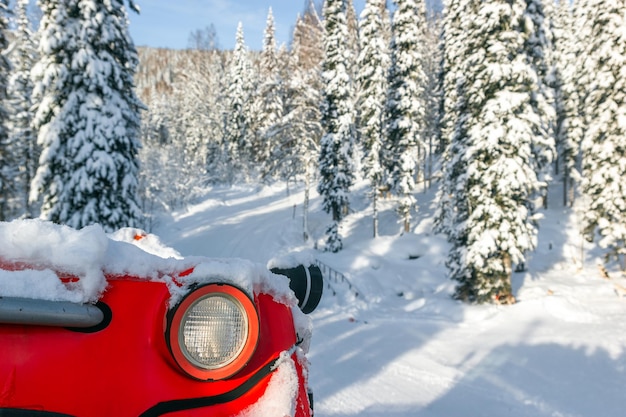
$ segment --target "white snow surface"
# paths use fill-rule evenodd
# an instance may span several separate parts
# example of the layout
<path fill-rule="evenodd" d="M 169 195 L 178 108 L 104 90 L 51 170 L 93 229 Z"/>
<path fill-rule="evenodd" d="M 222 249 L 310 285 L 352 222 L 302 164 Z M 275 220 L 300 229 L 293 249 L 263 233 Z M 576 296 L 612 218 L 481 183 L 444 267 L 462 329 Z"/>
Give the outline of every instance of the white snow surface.
<path fill-rule="evenodd" d="M 181 211 L 162 216 L 151 239 L 134 241 L 136 230 L 126 230 L 107 236 L 96 225 L 78 232 L 36 221 L 0 223 L 0 257 L 19 254 L 24 262 L 45 259 L 38 274 L 46 275 L 63 264 L 71 272 L 94 281 L 81 294 L 100 289 L 97 265 L 131 273 L 160 261 L 163 270 L 199 259 L 234 258 L 205 264 L 213 272 L 231 273 L 239 268 L 260 272 L 267 266 L 287 266 L 316 259 L 342 273 L 343 277 L 326 272 L 327 286 L 319 308 L 311 314 L 314 329 L 309 352 L 309 382 L 315 396 L 315 417 L 379 416 L 384 417 L 424 416 L 615 417 L 624 415 L 624 389 L 626 382 L 626 280 L 617 267 L 609 266 L 607 280 L 598 266 L 604 252 L 581 238 L 576 210 L 559 206 L 560 186 L 551 189 L 550 208 L 542 212 L 536 251 L 528 255 L 526 271 L 513 275 L 513 287 L 517 303 L 510 306 L 464 304 L 451 298 L 455 283 L 446 278 L 445 261 L 450 247 L 443 236 L 432 234 L 434 189 L 415 193 L 421 211 L 414 214 L 412 232 L 403 234 L 391 201 L 380 202 L 380 237 L 372 238 L 371 209 L 363 183 L 353 190 L 351 213 L 341 225 L 344 249 L 337 254 L 314 249 L 325 241 L 323 234 L 331 220 L 321 209 L 321 199 L 313 191 L 308 225 L 313 242 L 302 241 L 302 212 L 303 190 L 292 188 L 288 194 L 283 184 L 269 187 L 238 186 L 208 189 L 204 200 Z M 289 413 L 294 409 L 283 394 L 293 388 L 291 364 L 285 360 L 260 406 L 243 413 Z M 147 246 L 140 250 L 128 241 Z M 285 282 L 278 280 L 278 293 Z"/>
<path fill-rule="evenodd" d="M 272 375 L 266 391 L 259 401 L 242 411 L 237 417 L 273 417 L 292 416 L 295 414 L 296 406 L 295 400 L 298 390 L 298 386 L 299 382 L 295 364 L 288 351 L 281 353 L 275 372 Z"/>
<path fill-rule="evenodd" d="M 331 277 L 332 292 L 327 286 L 319 308 L 312 313 L 313 333 L 309 354 L 309 381 L 315 396 L 315 417 L 378 416 L 382 417 L 435 416 L 604 417 L 623 416 L 626 381 L 626 303 L 626 279 L 617 268 L 608 268 L 610 279 L 603 278 L 598 265 L 604 252 L 581 238 L 576 211 L 560 206 L 560 185 L 551 189 L 551 208 L 542 212 L 536 252 L 528 254 L 527 271 L 513 275 L 513 285 L 517 303 L 511 306 L 469 305 L 451 299 L 454 283 L 446 277 L 445 261 L 450 247 L 443 236 L 432 234 L 434 190 L 415 193 L 421 211 L 415 214 L 412 233 L 400 235 L 401 226 L 390 201 L 381 201 L 380 236 L 372 239 L 371 207 L 363 183 L 353 189 L 352 212 L 342 224 L 344 249 L 336 254 L 313 249 L 315 243 L 323 248 L 323 234 L 331 220 L 321 209 L 321 199 L 313 191 L 308 226 L 314 242 L 302 241 L 302 212 L 303 190 L 292 188 L 288 194 L 284 185 L 265 187 L 241 186 L 210 189 L 199 203 L 161 219 L 155 234 L 183 255 L 246 258 L 269 266 L 316 259 L 344 274 L 352 286 Z"/>

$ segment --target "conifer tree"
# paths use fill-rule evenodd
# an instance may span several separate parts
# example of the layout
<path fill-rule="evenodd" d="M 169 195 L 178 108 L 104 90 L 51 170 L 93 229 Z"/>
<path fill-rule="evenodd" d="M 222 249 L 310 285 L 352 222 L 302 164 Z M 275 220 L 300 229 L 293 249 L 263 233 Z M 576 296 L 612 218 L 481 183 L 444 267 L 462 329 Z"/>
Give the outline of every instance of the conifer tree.
<path fill-rule="evenodd" d="M 403 229 L 407 233 L 410 228 L 411 213 L 417 207 L 413 193 L 415 186 L 418 148 L 423 147 L 423 138 L 425 119 L 424 89 L 427 81 L 423 66 L 423 50 L 425 23 L 425 8 L 423 0 L 396 0 L 396 9 L 393 15 L 391 54 L 391 67 L 389 77 L 389 93 L 386 114 L 387 157 L 385 163 L 390 174 L 389 179 L 390 189 L 398 200 L 397 211 L 404 224 Z"/>
<path fill-rule="evenodd" d="M 30 72 L 36 60 L 36 49 L 35 40 L 27 12 L 30 0 L 18 0 L 15 11 L 16 21 L 15 37 L 11 57 L 13 68 L 9 81 L 8 95 L 12 117 L 12 122 L 10 132 L 11 151 L 15 159 L 16 165 L 24 168 L 15 175 L 16 197 L 18 207 L 14 214 L 32 218 L 33 212 L 29 205 L 30 184 L 37 167 L 39 152 L 36 142 L 36 135 L 31 126 L 33 117 L 32 106 L 33 106 L 32 97 L 33 84 L 30 77 Z"/>
<path fill-rule="evenodd" d="M 451 141 L 458 123 L 459 113 L 456 108 L 459 101 L 457 86 L 458 82 L 463 78 L 462 64 L 461 60 L 466 54 L 465 49 L 464 24 L 462 4 L 462 0 L 444 0 L 444 13 L 442 27 L 442 49 L 440 83 L 441 96 L 438 132 L 439 136 L 439 148 L 442 154 L 442 178 L 437 195 L 437 208 L 435 218 L 435 230 L 440 233 L 451 234 L 451 218 L 453 217 L 451 199 L 455 192 L 452 180 L 458 177 L 451 172 L 458 162 L 458 154 L 463 150 L 458 148 L 458 144 Z"/>
<path fill-rule="evenodd" d="M 331 214 L 333 222 L 328 229 L 327 250 L 334 252 L 341 250 L 343 245 L 338 226 L 349 210 L 349 190 L 353 182 L 355 174 L 354 161 L 355 134 L 352 83 L 349 72 L 349 64 L 352 59 L 345 42 L 348 36 L 344 4 L 343 0 L 326 0 L 323 8 L 325 30 L 324 47 L 325 53 L 322 70 L 324 89 L 323 93 L 322 124 L 324 132 L 321 142 L 319 161 L 320 179 L 317 190 L 323 198 L 323 207 L 326 212 Z"/>
<path fill-rule="evenodd" d="M 357 59 L 359 55 L 360 51 L 359 28 L 359 23 L 353 0 L 344 0 L 345 2 L 344 9 L 345 7 L 346 20 L 348 35 L 346 40 L 347 46 L 350 51 L 351 62 L 348 64 L 350 69 L 349 73 L 352 80 L 356 79 L 358 70 Z"/>
<path fill-rule="evenodd" d="M 106 231 L 139 224 L 141 216 L 136 195 L 137 188 L 140 110 L 143 106 L 135 95 L 133 77 L 139 61 L 128 31 L 128 19 L 124 3 L 118 0 L 103 3 L 84 0 L 69 0 L 62 2 L 41 0 L 40 4 L 43 14 L 41 25 L 40 60 L 35 67 L 35 95 L 39 104 L 34 123 L 39 133 L 38 142 L 42 147 L 40 162 L 32 187 L 32 197 L 42 197 L 42 218 L 78 228 L 99 222 Z"/>
<path fill-rule="evenodd" d="M 232 183 L 235 179 L 234 175 L 240 173 L 247 177 L 247 162 L 251 160 L 252 147 L 251 142 L 251 99 L 253 86 L 252 77 L 252 69 L 248 49 L 245 44 L 243 26 L 240 22 L 237 29 L 235 46 L 227 75 L 226 94 L 227 105 L 225 109 L 224 120 L 224 134 L 223 145 L 228 167 L 228 182 Z"/>
<path fill-rule="evenodd" d="M 573 96 L 574 98 L 572 106 L 577 106 L 569 116 L 567 133 L 573 142 L 581 146 L 585 133 L 588 128 L 588 110 L 585 104 L 586 99 L 590 91 L 589 87 L 593 82 L 596 75 L 593 71 L 593 64 L 591 64 L 590 57 L 586 56 L 590 49 L 589 45 L 593 42 L 592 38 L 591 21 L 591 15 L 589 11 L 593 4 L 593 0 L 578 0 L 572 3 L 572 22 L 575 32 L 573 46 L 571 52 L 574 56 L 574 61 L 572 66 L 570 67 L 573 73 L 571 84 L 574 91 Z M 582 174 L 582 149 L 581 151 L 579 167 Z"/>
<path fill-rule="evenodd" d="M 383 25 L 382 32 L 380 35 L 384 40 L 386 45 L 391 45 L 392 37 L 392 28 L 391 13 L 388 7 L 387 0 L 380 5 L 380 10 L 379 12 L 382 18 Z"/>
<path fill-rule="evenodd" d="M 6 105 L 8 80 L 11 69 L 11 64 L 6 55 L 6 52 L 9 44 L 7 35 L 9 23 L 8 18 L 8 0 L 0 0 L 0 220 L 7 220 L 11 213 L 9 205 L 11 198 L 15 193 L 15 189 L 12 183 L 16 173 L 14 169 L 15 165 L 15 156 L 12 151 L 9 141 L 8 120 L 8 113 Z"/>
<path fill-rule="evenodd" d="M 555 111 L 556 115 L 555 128 L 555 143 L 558 158 L 557 163 L 557 171 L 562 175 L 563 189 L 563 206 L 572 205 L 575 197 L 575 186 L 580 180 L 580 142 L 582 135 L 582 121 L 579 114 L 579 96 L 576 86 L 576 82 L 578 63 L 577 44 L 575 40 L 575 29 L 572 9 L 569 0 L 560 0 L 553 22 L 555 75 Z"/>
<path fill-rule="evenodd" d="M 607 258 L 614 257 L 623 262 L 622 268 L 626 270 L 626 162 L 626 52 L 626 17 L 624 13 L 626 9 L 626 0 L 593 0 L 588 2 L 586 30 L 590 31 L 588 38 L 589 42 L 585 45 L 586 69 L 593 77 L 588 78 L 591 82 L 584 103 L 587 127 L 582 141 L 583 167 L 582 192 L 587 198 L 584 223 L 586 233 L 591 238 L 596 230 L 600 236 L 599 245 L 608 249 Z"/>
<path fill-rule="evenodd" d="M 363 152 L 363 169 L 365 177 L 370 181 L 373 209 L 373 234 L 375 238 L 378 234 L 378 210 L 377 205 L 379 192 L 385 178 L 384 168 L 381 159 L 383 148 L 385 104 L 388 85 L 387 76 L 390 64 L 389 48 L 384 37 L 385 19 L 388 15 L 385 6 L 385 0 L 368 0 L 360 17 L 359 35 L 360 43 L 360 54 L 357 61 L 358 73 L 358 90 L 357 108 Z"/>
<path fill-rule="evenodd" d="M 463 11 L 460 5 L 462 0 L 444 0 L 444 5 L 442 29 L 442 42 L 441 81 L 442 107 L 440 127 L 440 149 L 444 150 L 450 142 L 457 119 L 456 105 L 457 101 L 457 82 L 462 76 L 460 59 L 465 55 L 464 49 L 465 45 L 462 34 L 462 23 Z"/>
<path fill-rule="evenodd" d="M 524 50 L 529 34 L 524 27 L 526 2 L 522 0 L 491 2 L 487 3 L 474 0 L 464 0 L 462 7 L 469 17 L 462 23 L 467 42 L 462 67 L 464 78 L 459 82 L 458 107 L 459 115 L 452 140 L 446 174 L 450 176 L 448 188 L 452 193 L 451 204 L 454 210 L 449 238 L 452 244 L 448 265 L 451 277 L 457 281 L 456 298 L 473 302 L 502 302 L 511 299 L 511 281 L 512 265 L 524 262 L 526 252 L 534 249 L 536 242 L 536 226 L 534 220 L 533 197 L 541 187 L 533 163 L 535 135 L 542 132 L 541 118 L 534 105 L 537 80 L 537 74 Z"/>
<path fill-rule="evenodd" d="M 542 0 L 526 0 L 525 16 L 521 29 L 525 37 L 525 44 L 524 49 L 532 68 L 536 75 L 536 84 L 532 96 L 532 101 L 534 112 L 539 118 L 539 122 L 532 146 L 533 154 L 532 162 L 538 179 L 544 183 L 538 191 L 542 198 L 543 204 L 547 209 L 547 182 L 551 180 L 552 162 L 555 158 L 554 127 L 556 120 L 554 105 L 554 78 L 553 37 L 550 22 L 550 12 L 553 8 L 550 0 L 546 2 Z"/>
<path fill-rule="evenodd" d="M 7 95 L 8 80 L 11 69 L 11 64 L 6 55 L 6 51 L 8 47 L 8 42 L 7 33 L 9 24 L 8 19 L 8 0 L 0 0 L 0 220 L 7 220 L 11 214 L 10 206 L 11 200 L 16 191 L 12 180 L 16 175 L 16 157 L 11 146 L 8 128 L 8 112 L 5 106 Z"/>
<path fill-rule="evenodd" d="M 423 139 L 424 143 L 423 152 L 417 156 L 422 162 L 422 169 L 424 184 L 425 188 L 430 188 L 435 177 L 435 157 L 443 152 L 440 145 L 439 123 L 441 119 L 442 103 L 442 97 L 440 89 L 440 76 L 442 56 L 442 50 L 440 38 L 442 21 L 440 16 L 436 15 L 431 15 L 427 20 L 426 25 L 424 43 L 424 55 L 423 66 L 426 77 L 426 81 L 423 96 L 423 100 L 425 107 L 425 121 L 423 131 Z"/>
<path fill-rule="evenodd" d="M 202 106 L 207 115 L 209 126 L 207 134 L 206 151 L 206 170 L 205 174 L 209 182 L 222 182 L 229 176 L 225 173 L 230 171 L 224 140 L 226 133 L 225 117 L 229 103 L 226 92 L 229 81 L 227 74 L 229 70 L 222 52 L 216 50 L 211 52 L 209 62 L 200 69 L 204 79 L 203 87 L 198 89 L 198 94 L 204 97 Z"/>
<path fill-rule="evenodd" d="M 577 90 L 580 103 L 579 114 L 581 118 L 581 124 L 583 132 L 587 128 L 586 124 L 586 110 L 584 104 L 586 97 L 589 92 L 588 87 L 592 82 L 595 75 L 591 73 L 593 70 L 590 59 L 591 57 L 584 56 L 590 49 L 589 45 L 593 42 L 592 21 L 593 16 L 590 10 L 595 5 L 594 0 L 579 0 L 572 3 L 572 23 L 575 29 L 574 44 L 575 42 L 574 52 L 578 57 L 576 68 L 577 74 L 575 80 L 575 87 Z M 582 140 L 582 131 L 581 133 L 581 142 Z"/>
<path fill-rule="evenodd" d="M 259 69 L 259 84 L 256 97 L 259 102 L 258 114 L 259 114 L 258 132 L 256 136 L 254 155 L 256 163 L 265 164 L 269 158 L 272 150 L 276 146 L 275 129 L 283 112 L 283 100 L 282 83 L 277 53 L 277 48 L 275 36 L 275 25 L 271 7 L 268 14 L 264 37 L 263 48 L 261 53 Z"/>

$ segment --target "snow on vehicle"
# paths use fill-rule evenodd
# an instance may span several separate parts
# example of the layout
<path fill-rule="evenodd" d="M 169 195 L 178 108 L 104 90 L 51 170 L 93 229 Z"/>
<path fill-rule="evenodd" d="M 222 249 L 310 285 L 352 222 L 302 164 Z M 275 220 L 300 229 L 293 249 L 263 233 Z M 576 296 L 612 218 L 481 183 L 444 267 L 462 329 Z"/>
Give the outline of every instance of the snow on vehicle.
<path fill-rule="evenodd" d="M 171 249 L 163 247 L 156 237 L 129 228 L 107 236 L 98 225 L 78 230 L 37 220 L 24 220 L 0 224 L 0 416 L 7 416 L 209 416 L 310 416 L 312 399 L 307 384 L 307 353 L 311 330 L 311 320 L 298 309 L 298 302 L 285 276 L 274 274 L 265 267 L 239 259 L 184 258 Z"/>

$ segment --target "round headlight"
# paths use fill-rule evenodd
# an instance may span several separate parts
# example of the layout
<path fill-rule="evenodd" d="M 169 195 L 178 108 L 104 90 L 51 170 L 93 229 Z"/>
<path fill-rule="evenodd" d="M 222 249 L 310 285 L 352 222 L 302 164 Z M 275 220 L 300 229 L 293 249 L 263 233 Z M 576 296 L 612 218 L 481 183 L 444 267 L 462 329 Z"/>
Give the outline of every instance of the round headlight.
<path fill-rule="evenodd" d="M 211 284 L 199 288 L 191 293 L 176 307 L 168 329 L 168 344 L 177 363 L 189 375 L 202 380 L 227 378 L 240 370 L 249 360 L 255 350 L 258 339 L 258 317 L 252 301 L 244 292 L 234 287 L 226 285 Z"/>
<path fill-rule="evenodd" d="M 233 361 L 240 353 L 246 342 L 248 334 L 248 321 L 244 309 L 237 300 L 225 294 L 212 294 L 199 299 L 185 312 L 179 333 L 179 342 L 183 348 L 183 352 L 189 361 L 200 368 L 209 369 L 214 369 L 222 367 Z"/>

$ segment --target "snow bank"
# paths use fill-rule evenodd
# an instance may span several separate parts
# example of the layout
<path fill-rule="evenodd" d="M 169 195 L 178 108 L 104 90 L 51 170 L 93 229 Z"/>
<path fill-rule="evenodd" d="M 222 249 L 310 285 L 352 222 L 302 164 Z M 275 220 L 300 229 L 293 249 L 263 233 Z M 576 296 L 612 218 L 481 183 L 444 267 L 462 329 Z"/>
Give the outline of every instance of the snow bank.
<path fill-rule="evenodd" d="M 166 282 L 172 295 L 170 303 L 175 304 L 194 283 L 219 282 L 235 285 L 250 294 L 263 293 L 272 295 L 277 301 L 290 306 L 298 305 L 286 278 L 272 274 L 261 265 L 239 259 L 212 259 L 201 257 L 183 258 L 177 251 L 162 244 L 158 237 L 137 229 L 129 228 L 107 235 L 100 226 L 94 225 L 78 230 L 40 220 L 17 220 L 10 222 L 0 222 L 0 263 L 4 268 L 0 273 L 0 296 L 4 296 L 74 302 L 96 302 L 107 288 L 106 276 L 122 276 L 127 275 Z M 79 278 L 65 283 L 60 279 L 68 276 Z M 193 268 L 191 274 L 178 275 Z"/>

